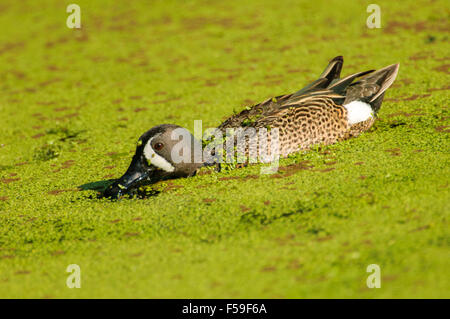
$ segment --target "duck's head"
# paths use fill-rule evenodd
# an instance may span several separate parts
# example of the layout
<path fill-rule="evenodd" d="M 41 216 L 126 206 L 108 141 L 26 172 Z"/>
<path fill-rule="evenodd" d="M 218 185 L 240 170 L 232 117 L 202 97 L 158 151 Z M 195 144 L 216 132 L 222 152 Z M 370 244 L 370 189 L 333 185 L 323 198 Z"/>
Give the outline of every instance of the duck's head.
<path fill-rule="evenodd" d="M 103 195 L 107 197 L 118 198 L 133 191 L 140 186 L 147 184 L 151 184 L 161 180 L 182 177 L 186 177 L 194 175 L 197 169 L 202 166 L 202 163 L 195 163 L 194 157 L 195 151 L 201 149 L 201 143 L 196 139 L 192 135 L 189 131 L 176 125 L 166 124 L 156 126 L 149 130 L 140 137 L 138 141 L 136 151 L 133 157 L 130 165 L 125 174 L 106 189 Z"/>

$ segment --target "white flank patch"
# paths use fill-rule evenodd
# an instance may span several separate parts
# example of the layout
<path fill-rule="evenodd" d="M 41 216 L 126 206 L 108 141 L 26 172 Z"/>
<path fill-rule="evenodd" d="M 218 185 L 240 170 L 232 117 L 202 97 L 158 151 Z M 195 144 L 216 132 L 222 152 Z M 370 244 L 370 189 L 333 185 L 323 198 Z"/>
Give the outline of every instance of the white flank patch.
<path fill-rule="evenodd" d="M 156 137 L 156 136 L 152 138 L 148 141 L 148 142 L 144 148 L 144 155 L 149 162 L 153 165 L 167 172 L 172 172 L 175 170 L 174 166 L 161 156 L 156 153 L 153 149 L 151 145 L 152 140 Z"/>
<path fill-rule="evenodd" d="M 348 104 L 343 106 L 347 109 L 348 115 L 348 123 L 351 125 L 368 120 L 369 118 L 373 118 L 373 113 L 374 113 L 370 105 L 366 103 L 359 101 L 353 101 Z"/>

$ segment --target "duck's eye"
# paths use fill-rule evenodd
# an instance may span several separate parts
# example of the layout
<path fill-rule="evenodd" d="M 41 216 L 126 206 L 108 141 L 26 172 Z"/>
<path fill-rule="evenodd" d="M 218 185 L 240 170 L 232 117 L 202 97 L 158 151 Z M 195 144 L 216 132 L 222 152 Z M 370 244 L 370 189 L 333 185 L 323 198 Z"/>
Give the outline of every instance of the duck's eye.
<path fill-rule="evenodd" d="M 160 151 L 164 146 L 164 144 L 159 142 L 157 143 L 155 143 L 154 148 L 156 151 Z"/>

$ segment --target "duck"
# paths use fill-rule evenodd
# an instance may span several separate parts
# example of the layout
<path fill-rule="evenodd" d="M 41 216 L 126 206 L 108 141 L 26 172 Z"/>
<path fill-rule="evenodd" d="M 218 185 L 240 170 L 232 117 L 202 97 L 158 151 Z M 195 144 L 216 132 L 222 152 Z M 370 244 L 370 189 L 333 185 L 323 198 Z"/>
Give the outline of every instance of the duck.
<path fill-rule="evenodd" d="M 340 76 L 344 60 L 342 56 L 337 56 L 329 61 L 328 65 L 318 78 L 297 92 L 273 97 L 245 109 L 225 119 L 216 129 L 220 133 L 227 134 L 251 127 L 277 132 L 277 147 L 276 152 L 279 157 L 286 157 L 293 153 L 309 149 L 316 144 L 327 145 L 358 136 L 369 130 L 375 122 L 386 91 L 396 79 L 399 68 L 399 62 L 377 70 L 371 70 L 354 73 L 342 78 Z M 196 138 L 186 129 L 174 124 L 162 124 L 152 128 L 139 137 L 135 153 L 128 168 L 123 176 L 113 182 L 104 192 L 105 197 L 116 199 L 128 194 L 133 195 L 140 186 L 151 184 L 164 180 L 194 176 L 200 168 L 217 163 L 219 158 L 225 155 L 208 151 L 206 157 L 198 156 L 198 149 L 202 154 L 205 150 L 205 142 Z M 240 142 L 234 149 L 240 150 L 241 154 L 248 155 L 252 147 Z M 270 137 L 264 146 L 274 153 L 270 145 L 274 144 Z M 232 133 L 233 142 L 240 141 L 237 137 L 238 133 Z M 180 150 L 184 150 L 183 161 L 179 159 Z M 219 139 L 219 143 L 225 143 L 224 140 Z"/>

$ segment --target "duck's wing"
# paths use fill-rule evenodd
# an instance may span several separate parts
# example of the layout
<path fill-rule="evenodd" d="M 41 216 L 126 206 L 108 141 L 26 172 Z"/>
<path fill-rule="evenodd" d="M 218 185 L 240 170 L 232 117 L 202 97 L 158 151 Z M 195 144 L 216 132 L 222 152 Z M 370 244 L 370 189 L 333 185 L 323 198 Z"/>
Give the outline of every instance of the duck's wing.
<path fill-rule="evenodd" d="M 233 127 L 246 126 L 246 123 L 252 122 L 260 117 L 264 117 L 275 112 L 283 106 L 288 101 L 292 99 L 296 99 L 300 96 L 307 94 L 309 92 L 314 92 L 318 90 L 322 90 L 339 79 L 343 64 L 343 56 L 335 56 L 329 63 L 318 79 L 308 85 L 295 93 L 277 96 L 273 98 L 270 98 L 258 104 L 246 108 L 237 114 L 235 114 L 224 121 L 219 127 L 219 129 Z"/>
<path fill-rule="evenodd" d="M 300 96 L 312 91 L 323 89 L 327 88 L 331 83 L 339 79 L 343 64 L 343 56 L 337 56 L 331 60 L 328 65 L 319 77 L 319 78 L 300 90 L 291 95 L 294 98 Z"/>

